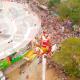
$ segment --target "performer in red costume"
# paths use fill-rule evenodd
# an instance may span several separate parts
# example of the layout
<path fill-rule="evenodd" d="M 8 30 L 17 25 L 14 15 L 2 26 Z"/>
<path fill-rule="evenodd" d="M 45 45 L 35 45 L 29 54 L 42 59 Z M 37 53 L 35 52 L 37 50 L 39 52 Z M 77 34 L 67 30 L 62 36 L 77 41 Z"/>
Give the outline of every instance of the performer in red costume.
<path fill-rule="evenodd" d="M 50 56 L 51 56 L 51 44 L 50 35 L 45 32 L 43 32 L 37 40 L 35 39 L 33 43 L 35 43 L 36 44 L 34 48 L 34 52 L 39 56 L 43 56 L 41 55 L 46 54 Z"/>
<path fill-rule="evenodd" d="M 42 49 L 44 53 L 42 54 L 47 54 L 51 55 L 51 41 L 50 43 L 51 39 L 50 41 L 50 35 L 45 32 L 43 32 L 41 36 L 40 43 Z"/>

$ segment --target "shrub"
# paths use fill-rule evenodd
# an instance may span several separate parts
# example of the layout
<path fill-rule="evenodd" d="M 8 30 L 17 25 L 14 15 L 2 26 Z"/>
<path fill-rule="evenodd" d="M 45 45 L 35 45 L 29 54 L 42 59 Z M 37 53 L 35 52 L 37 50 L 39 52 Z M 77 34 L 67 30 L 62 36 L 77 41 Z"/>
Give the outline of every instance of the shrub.
<path fill-rule="evenodd" d="M 64 69 L 65 73 L 69 75 L 69 76 L 73 76 L 77 78 L 78 77 L 80 77 L 80 38 L 68 38 L 70 39 L 66 39 L 61 45 L 61 49 L 58 53 L 57 51 L 53 56 L 53 60 L 58 64 L 61 65 Z"/>

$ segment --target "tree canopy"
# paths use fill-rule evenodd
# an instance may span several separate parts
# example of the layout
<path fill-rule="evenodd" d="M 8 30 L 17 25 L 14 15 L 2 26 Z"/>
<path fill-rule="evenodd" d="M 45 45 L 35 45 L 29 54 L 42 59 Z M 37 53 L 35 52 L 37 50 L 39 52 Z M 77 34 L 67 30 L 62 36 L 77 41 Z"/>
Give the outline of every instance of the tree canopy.
<path fill-rule="evenodd" d="M 49 8 L 53 7 L 54 6 L 55 6 L 60 3 L 60 0 L 49 0 L 48 5 Z"/>
<path fill-rule="evenodd" d="M 49 8 L 50 8 L 54 6 L 54 7 L 57 6 L 55 9 L 56 12 L 57 10 L 57 12 L 60 16 L 62 20 L 68 18 L 75 24 L 78 24 L 80 21 L 80 0 L 68 0 L 61 2 L 60 1 L 62 0 L 50 0 L 49 2 L 49 6 L 48 4 Z"/>
<path fill-rule="evenodd" d="M 80 0 L 68 0 L 65 2 L 63 2 L 58 5 L 57 11 L 63 20 L 64 19 L 69 18 L 75 25 L 75 23 L 78 24 L 80 20 Z"/>

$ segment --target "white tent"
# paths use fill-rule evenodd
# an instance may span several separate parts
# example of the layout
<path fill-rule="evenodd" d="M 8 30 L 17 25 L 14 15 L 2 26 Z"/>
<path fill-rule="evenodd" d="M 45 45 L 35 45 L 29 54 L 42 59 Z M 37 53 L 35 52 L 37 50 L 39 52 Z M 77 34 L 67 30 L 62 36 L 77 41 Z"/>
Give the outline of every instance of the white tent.
<path fill-rule="evenodd" d="M 22 48 L 30 42 L 38 33 L 41 27 L 41 22 L 37 15 L 31 11 L 27 4 L 25 5 L 19 3 L 6 1 L 2 1 L 0 5 L 1 5 L 3 6 L 0 6 L 0 10 L 1 8 L 2 10 L 0 13 L 0 32 L 1 30 L 0 37 L 0 41 L 1 39 L 0 46 L 0 59 L 2 59 L 8 56 L 13 53 L 13 52 L 18 50 Z M 27 8 L 25 11 L 25 6 L 27 6 Z"/>

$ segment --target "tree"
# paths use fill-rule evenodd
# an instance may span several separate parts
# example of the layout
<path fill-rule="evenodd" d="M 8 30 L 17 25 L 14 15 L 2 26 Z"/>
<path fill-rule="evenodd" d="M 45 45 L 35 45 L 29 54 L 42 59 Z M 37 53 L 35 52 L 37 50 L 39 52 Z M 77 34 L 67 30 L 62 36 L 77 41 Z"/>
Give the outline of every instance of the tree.
<path fill-rule="evenodd" d="M 49 9 L 50 8 L 60 3 L 60 0 L 49 0 L 48 5 Z"/>
<path fill-rule="evenodd" d="M 61 17 L 62 19 L 66 19 L 67 17 L 72 21 L 74 22 L 72 23 L 77 23 L 75 24 L 79 23 L 80 19 L 80 0 L 67 0 L 65 4 L 65 2 L 61 3 L 58 5 L 57 4 L 58 8 L 57 6 L 57 11 Z"/>

